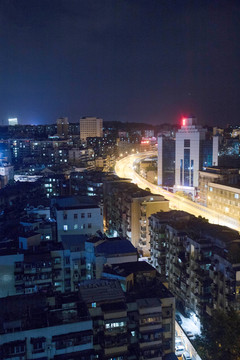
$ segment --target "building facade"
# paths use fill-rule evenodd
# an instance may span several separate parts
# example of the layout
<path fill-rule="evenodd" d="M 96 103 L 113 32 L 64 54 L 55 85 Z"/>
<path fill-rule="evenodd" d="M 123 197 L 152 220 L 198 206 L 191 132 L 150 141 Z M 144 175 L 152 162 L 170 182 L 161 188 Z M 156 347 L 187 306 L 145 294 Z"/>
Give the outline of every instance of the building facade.
<path fill-rule="evenodd" d="M 176 145 L 175 168 L 175 187 L 176 191 L 182 190 L 186 190 L 186 188 L 194 188 L 198 187 L 198 171 L 207 166 L 218 166 L 218 137 L 213 137 L 212 141 L 206 139 L 206 134 L 207 130 L 196 125 L 196 118 L 190 117 L 182 120 L 182 126 L 176 133 Z"/>
<path fill-rule="evenodd" d="M 57 121 L 57 135 L 61 137 L 67 138 L 68 136 L 68 131 L 69 125 L 68 118 L 66 117 L 61 117 L 63 118 L 58 118 Z"/>
<path fill-rule="evenodd" d="M 105 228 L 111 236 L 120 236 L 129 239 L 135 247 L 145 254 L 149 254 L 149 249 L 150 241 L 148 225 L 148 217 L 152 214 L 159 211 L 169 211 L 169 201 L 160 195 L 154 195 L 147 191 L 139 189 L 136 185 L 123 180 L 118 181 L 104 181 L 104 226 Z"/>
<path fill-rule="evenodd" d="M 240 309 L 240 288 L 239 284 L 240 272 L 239 262 L 240 264 L 239 250 L 240 238 L 237 232 L 228 228 L 210 224 L 187 213 L 179 211 L 171 211 L 168 213 L 160 213 L 152 215 L 150 219 L 151 247 L 151 259 L 152 263 L 160 273 L 163 280 L 167 280 L 170 291 L 175 295 L 178 305 L 184 309 L 192 311 L 198 315 L 202 315 L 206 313 L 211 314 L 213 310 L 218 309 L 226 310 L 231 308 Z"/>
<path fill-rule="evenodd" d="M 239 173 L 239 169 L 235 168 L 215 167 L 207 167 L 203 170 L 199 172 L 199 197 L 198 201 L 204 205 L 206 206 L 207 204 L 208 188 L 208 184 L 211 183 L 228 184 L 229 186 L 233 186 L 239 182 L 240 177 Z"/>
<path fill-rule="evenodd" d="M 68 197 L 63 197 L 53 198 L 51 201 L 52 205 L 52 209 L 53 215 L 56 220 L 57 224 L 58 241 L 61 241 L 61 235 L 79 235 L 83 234 L 94 235 L 98 231 L 103 231 L 103 219 L 102 210 L 93 200 L 86 196 L 70 196 Z"/>
<path fill-rule="evenodd" d="M 162 136 L 161 136 L 159 137 L 158 138 L 158 185 L 161 186 L 169 187 L 173 187 L 175 183 L 175 148 L 176 144 L 175 139 Z"/>
<path fill-rule="evenodd" d="M 103 135 L 103 120 L 99 118 L 93 117 L 84 117 L 80 119 L 80 138 L 82 141 L 86 141 L 88 137 L 102 137 Z"/>
<path fill-rule="evenodd" d="M 238 221 L 239 223 L 240 215 L 240 189 L 239 184 L 234 186 L 222 184 L 211 182 L 209 182 L 207 186 L 207 207 L 214 210 L 218 212 L 220 217 L 225 215 Z"/>

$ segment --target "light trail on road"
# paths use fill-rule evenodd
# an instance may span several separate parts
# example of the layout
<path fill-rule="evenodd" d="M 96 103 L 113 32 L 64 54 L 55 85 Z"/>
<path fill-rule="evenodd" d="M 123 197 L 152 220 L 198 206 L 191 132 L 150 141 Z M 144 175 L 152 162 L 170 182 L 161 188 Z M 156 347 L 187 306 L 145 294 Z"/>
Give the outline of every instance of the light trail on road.
<path fill-rule="evenodd" d="M 146 153 L 133 154 L 125 157 L 117 162 L 115 166 L 115 173 L 121 178 L 129 178 L 133 182 L 137 184 L 140 188 L 144 189 L 149 188 L 151 192 L 155 194 L 159 194 L 165 197 L 169 201 L 169 205 L 171 209 L 175 209 L 185 211 L 197 217 L 201 216 L 207 219 L 211 223 L 229 227 L 235 230 L 240 231 L 240 224 L 237 220 L 227 216 L 219 213 L 213 210 L 196 203 L 192 201 L 179 196 L 164 189 L 157 185 L 151 183 L 142 177 L 134 170 L 136 162 L 140 161 L 148 157 L 157 156 L 157 152 L 144 152 Z"/>

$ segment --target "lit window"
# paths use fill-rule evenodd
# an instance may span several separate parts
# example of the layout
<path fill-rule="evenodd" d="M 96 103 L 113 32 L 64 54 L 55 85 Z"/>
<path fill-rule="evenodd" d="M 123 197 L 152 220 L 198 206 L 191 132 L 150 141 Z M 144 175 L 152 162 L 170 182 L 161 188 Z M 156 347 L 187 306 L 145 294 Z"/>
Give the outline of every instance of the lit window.
<path fill-rule="evenodd" d="M 77 230 L 78 228 L 78 224 L 74 224 L 74 230 Z"/>
<path fill-rule="evenodd" d="M 68 225 L 63 225 L 63 230 L 66 231 L 68 230 Z"/>
<path fill-rule="evenodd" d="M 92 304 L 92 308 L 96 308 L 96 302 L 93 302 Z"/>
<path fill-rule="evenodd" d="M 239 194 L 235 194 L 234 197 L 235 199 L 239 199 Z"/>
<path fill-rule="evenodd" d="M 213 190 L 213 188 L 211 187 L 209 187 L 209 191 L 212 192 Z"/>

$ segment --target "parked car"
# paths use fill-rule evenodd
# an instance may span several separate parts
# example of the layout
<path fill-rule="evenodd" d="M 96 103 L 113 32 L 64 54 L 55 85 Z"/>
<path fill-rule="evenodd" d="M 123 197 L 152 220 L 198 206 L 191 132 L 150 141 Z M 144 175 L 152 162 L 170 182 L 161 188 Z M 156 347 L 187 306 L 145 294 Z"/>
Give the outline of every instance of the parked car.
<path fill-rule="evenodd" d="M 182 354 L 182 359 L 185 360 L 192 360 L 191 355 L 190 357 L 189 353 L 186 352 Z"/>
<path fill-rule="evenodd" d="M 180 326 L 182 324 L 182 320 L 179 314 L 175 314 L 175 319 L 178 323 Z"/>
<path fill-rule="evenodd" d="M 193 339 L 195 337 L 194 334 L 190 331 L 185 331 L 186 334 L 189 339 Z"/>
<path fill-rule="evenodd" d="M 184 352 L 185 348 L 184 348 L 183 344 L 179 344 L 175 346 L 175 352 L 176 356 L 181 356 Z"/>

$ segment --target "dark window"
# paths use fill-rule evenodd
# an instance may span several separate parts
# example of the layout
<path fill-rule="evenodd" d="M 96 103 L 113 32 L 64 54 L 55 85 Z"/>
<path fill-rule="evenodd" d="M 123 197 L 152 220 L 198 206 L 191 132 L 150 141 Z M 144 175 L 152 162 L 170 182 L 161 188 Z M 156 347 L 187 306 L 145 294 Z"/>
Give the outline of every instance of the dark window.
<path fill-rule="evenodd" d="M 184 146 L 185 148 L 189 148 L 190 146 L 190 139 L 184 139 Z"/>
<path fill-rule="evenodd" d="M 91 227 L 92 229 L 92 224 L 90 222 L 88 225 L 89 230 Z"/>
<path fill-rule="evenodd" d="M 78 219 L 78 214 L 76 214 L 78 213 L 74 214 L 74 219 Z"/>
<path fill-rule="evenodd" d="M 81 213 L 81 218 L 85 218 L 85 213 Z"/>
<path fill-rule="evenodd" d="M 67 214 L 64 214 L 63 217 L 64 220 L 68 219 L 67 218 Z"/>
<path fill-rule="evenodd" d="M 86 214 L 88 215 L 88 218 L 91 218 L 91 213 Z"/>

